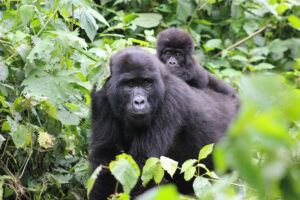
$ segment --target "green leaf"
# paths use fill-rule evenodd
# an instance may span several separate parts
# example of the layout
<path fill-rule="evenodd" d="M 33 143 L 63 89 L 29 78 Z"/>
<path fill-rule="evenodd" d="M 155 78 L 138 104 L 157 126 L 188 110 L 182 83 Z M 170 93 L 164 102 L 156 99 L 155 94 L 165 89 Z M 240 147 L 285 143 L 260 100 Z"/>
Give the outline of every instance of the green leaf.
<path fill-rule="evenodd" d="M 148 184 L 149 181 L 153 178 L 154 174 L 154 170 L 157 164 L 158 162 L 159 164 L 159 159 L 154 157 L 152 157 L 148 159 L 147 160 L 143 168 L 142 173 L 141 179 L 143 183 L 142 183 L 144 187 Z"/>
<path fill-rule="evenodd" d="M 0 148 L 1 150 L 2 143 L 6 140 L 0 133 Z"/>
<path fill-rule="evenodd" d="M 147 191 L 141 195 L 136 198 L 136 200 L 176 200 L 183 199 L 178 196 L 180 195 L 178 192 L 175 185 L 165 185 L 163 186 L 151 189 Z"/>
<path fill-rule="evenodd" d="M 33 15 L 35 10 L 35 6 L 31 5 L 24 5 L 22 6 L 21 6 L 19 10 L 20 14 L 20 16 L 22 20 L 24 26 L 27 26 L 31 19 Z"/>
<path fill-rule="evenodd" d="M 76 115 L 65 110 L 61 110 L 63 111 L 58 111 L 57 117 L 63 124 L 68 125 L 78 125 L 79 123 L 79 117 Z"/>
<path fill-rule="evenodd" d="M 4 61 L 0 61 L 1 62 L 0 65 L 0 81 L 4 81 L 8 78 L 9 72 L 8 68 L 5 63 L 2 62 Z"/>
<path fill-rule="evenodd" d="M 253 20 L 247 20 L 245 24 L 243 25 L 243 29 L 245 30 L 248 35 L 250 35 L 256 31 L 256 30 L 260 28 L 258 23 L 257 23 Z"/>
<path fill-rule="evenodd" d="M 190 160 L 186 160 L 183 164 L 181 168 L 181 172 L 179 173 L 181 173 L 185 172 L 188 168 L 192 167 L 197 161 L 196 159 L 188 159 Z"/>
<path fill-rule="evenodd" d="M 206 158 L 208 155 L 212 153 L 214 144 L 211 144 L 204 146 L 200 151 L 198 158 L 198 162 L 199 161 Z"/>
<path fill-rule="evenodd" d="M 271 69 L 275 68 L 275 66 L 268 63 L 260 63 L 260 64 L 255 66 L 256 69 L 262 70 L 267 69 Z"/>
<path fill-rule="evenodd" d="M 97 167 L 94 171 L 89 179 L 88 179 L 86 187 L 87 187 L 87 195 L 88 197 L 90 193 L 97 178 L 99 174 L 102 170 L 102 166 L 101 165 Z"/>
<path fill-rule="evenodd" d="M 159 164 L 157 164 L 154 169 L 153 171 L 153 175 L 155 183 L 158 184 L 161 182 L 164 176 L 164 171 L 161 165 Z"/>
<path fill-rule="evenodd" d="M 78 20 L 79 18 L 80 26 L 83 30 L 84 29 L 90 40 L 93 41 L 98 29 L 98 25 L 97 25 L 95 20 L 93 16 L 84 8 L 80 8 L 75 11 L 75 16 Z"/>
<path fill-rule="evenodd" d="M 99 13 L 93 9 L 89 7 L 88 6 L 88 11 L 98 20 L 104 24 L 109 27 L 109 25 L 105 18 Z"/>
<path fill-rule="evenodd" d="M 248 60 L 245 56 L 239 55 L 235 55 L 231 57 L 232 60 L 236 60 L 244 62 L 248 62 Z"/>
<path fill-rule="evenodd" d="M 289 6 L 283 3 L 279 4 L 276 8 L 276 10 L 278 15 L 282 13 L 288 9 L 289 9 Z"/>
<path fill-rule="evenodd" d="M 161 164 L 164 170 L 166 170 L 170 175 L 172 177 L 176 171 L 176 170 L 178 166 L 178 162 L 175 161 L 169 158 L 162 156 L 160 158 Z"/>
<path fill-rule="evenodd" d="M 117 156 L 117 160 L 115 161 L 110 162 L 109 167 L 114 177 L 122 184 L 124 192 L 128 194 L 130 193 L 130 192 L 136 184 L 138 180 L 140 173 L 138 166 L 135 162 L 130 155 L 122 154 Z"/>
<path fill-rule="evenodd" d="M 204 1 L 210 4 L 213 4 L 217 1 L 215 0 L 206 0 Z"/>
<path fill-rule="evenodd" d="M 197 165 L 197 166 L 202 168 L 206 170 L 208 175 L 212 178 L 213 178 L 213 173 L 206 167 L 207 166 L 201 163 L 200 163 L 198 164 Z"/>
<path fill-rule="evenodd" d="M 52 136 L 45 132 L 39 132 L 38 141 L 41 147 L 43 147 L 47 149 L 48 148 L 54 147 L 53 146 L 53 138 Z"/>
<path fill-rule="evenodd" d="M 24 94 L 29 94 L 37 99 L 41 99 L 45 100 L 45 96 L 49 102 L 55 106 L 58 103 L 65 100 L 70 96 L 76 94 L 76 90 L 70 83 L 77 83 L 80 81 L 76 74 L 76 72 L 72 70 L 62 70 L 54 74 L 50 74 L 45 72 L 37 71 L 40 73 L 32 73 L 31 72 L 30 76 L 23 81 L 22 86 L 26 86 L 22 92 Z M 39 76 L 35 76 L 35 74 L 38 74 Z"/>
<path fill-rule="evenodd" d="M 10 129 L 10 133 L 9 133 L 12 137 L 12 139 L 17 149 L 18 148 L 24 148 L 29 144 L 32 142 L 31 139 L 31 134 L 32 134 L 34 130 L 33 129 L 29 127 L 25 127 L 24 125 L 21 125 L 16 122 L 9 117 L 8 116 L 7 120 L 9 124 Z"/>
<path fill-rule="evenodd" d="M 293 15 L 290 15 L 288 18 L 288 20 L 291 24 L 292 27 L 298 29 L 300 29 L 300 20 L 297 16 Z"/>
<path fill-rule="evenodd" d="M 193 167 L 189 167 L 186 171 L 185 169 L 184 176 L 185 181 L 188 181 L 192 179 L 195 174 L 196 170 L 196 167 L 192 166 Z"/>
<path fill-rule="evenodd" d="M 199 176 L 194 180 L 193 184 L 193 188 L 196 195 L 196 196 L 200 198 L 204 191 L 206 191 L 211 185 L 212 184 L 208 181 L 209 180 L 203 177 Z"/>
<path fill-rule="evenodd" d="M 222 41 L 219 39 L 210 39 L 212 40 L 208 40 L 204 46 L 204 48 L 208 51 L 212 50 L 216 48 L 221 49 L 222 47 Z"/>
<path fill-rule="evenodd" d="M 150 28 L 155 27 L 159 25 L 161 18 L 162 20 L 162 15 L 155 13 L 137 13 L 137 15 L 138 17 L 134 19 L 131 23 L 135 24 L 144 28 Z"/>
<path fill-rule="evenodd" d="M 50 102 L 46 101 L 45 100 L 42 104 L 42 107 L 48 115 L 50 115 L 52 118 L 57 119 L 57 114 L 58 112 L 55 108 Z"/>
<path fill-rule="evenodd" d="M 192 1 L 190 0 L 178 0 L 176 14 L 177 12 L 178 18 L 178 19 L 182 21 L 182 22 L 186 22 L 187 18 L 192 15 Z"/>

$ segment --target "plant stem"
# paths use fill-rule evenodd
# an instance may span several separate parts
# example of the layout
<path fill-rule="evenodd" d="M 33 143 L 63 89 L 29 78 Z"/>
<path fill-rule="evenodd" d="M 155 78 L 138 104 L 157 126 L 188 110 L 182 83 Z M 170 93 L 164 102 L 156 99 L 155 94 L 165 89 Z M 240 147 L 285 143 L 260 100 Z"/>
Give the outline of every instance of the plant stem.
<path fill-rule="evenodd" d="M 214 58 L 215 58 L 221 55 L 224 51 L 228 51 L 236 47 L 250 39 L 262 32 L 267 28 L 271 26 L 270 24 L 269 24 L 265 26 L 254 33 L 243 39 L 230 46 L 224 50 L 222 50 L 222 51 L 218 53 L 211 57 Z"/>
<path fill-rule="evenodd" d="M 40 30 L 37 35 L 38 38 L 39 36 L 46 27 L 50 22 L 54 16 L 57 12 L 59 8 L 56 8 L 56 9 L 52 14 L 46 23 Z"/>

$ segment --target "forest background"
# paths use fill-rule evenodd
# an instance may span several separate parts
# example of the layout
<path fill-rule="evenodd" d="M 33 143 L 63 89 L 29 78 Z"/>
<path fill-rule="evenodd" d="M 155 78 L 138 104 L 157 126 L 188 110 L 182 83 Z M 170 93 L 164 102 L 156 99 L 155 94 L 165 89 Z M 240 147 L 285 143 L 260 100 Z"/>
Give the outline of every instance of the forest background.
<path fill-rule="evenodd" d="M 103 0 L 98 2 L 75 0 L 0 0 L 0 199 L 79 199 L 87 199 L 87 193 L 91 188 L 95 177 L 89 178 L 91 174 L 87 160 L 90 131 L 90 92 L 94 84 L 102 85 L 109 74 L 109 58 L 116 51 L 131 46 L 141 46 L 151 53 L 155 53 L 156 35 L 161 31 L 170 27 L 183 28 L 191 34 L 195 42 L 195 58 L 210 72 L 234 86 L 239 92 L 242 102 L 240 113 L 223 142 L 215 145 L 213 154 L 216 165 L 215 172 L 207 171 L 206 177 L 197 173 L 198 168 L 205 168 L 201 163 L 201 159 L 211 152 L 211 145 L 204 149 L 197 160 L 189 160 L 184 167 L 179 166 L 175 162 L 164 157 L 158 158 L 147 166 L 148 176 L 142 173 L 143 169 L 136 169 L 134 162 L 129 156 L 123 155 L 109 167 L 121 167 L 132 172 L 126 175 L 114 172 L 125 191 L 114 199 L 129 199 L 128 193 L 141 173 L 144 181 L 148 181 L 153 178 L 158 183 L 165 172 L 171 174 L 180 167 L 187 180 L 196 177 L 194 183 L 195 196 L 186 197 L 179 194 L 173 185 L 162 186 L 146 193 L 140 199 L 230 199 L 300 199 L 300 51 L 300 2 L 296 0 L 124 0 Z"/>

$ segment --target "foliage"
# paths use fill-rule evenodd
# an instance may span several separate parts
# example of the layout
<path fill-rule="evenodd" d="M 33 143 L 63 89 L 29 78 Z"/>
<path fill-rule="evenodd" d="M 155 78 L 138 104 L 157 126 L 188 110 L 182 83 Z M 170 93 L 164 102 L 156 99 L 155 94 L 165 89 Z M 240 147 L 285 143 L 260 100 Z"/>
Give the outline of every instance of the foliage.
<path fill-rule="evenodd" d="M 180 169 L 187 181 L 196 176 L 194 183 L 195 194 L 202 199 L 221 199 L 264 198 L 299 199 L 300 195 L 298 188 L 300 177 L 299 157 L 300 121 L 299 83 L 300 55 L 300 3 L 296 0 L 217 0 L 119 0 L 115 1 L 103 0 L 97 4 L 90 0 L 85 1 L 75 0 L 29 0 L 15 1 L 0 1 L 0 199 L 86 199 L 86 188 L 91 189 L 96 173 L 88 180 L 90 173 L 87 161 L 90 120 L 89 121 L 90 100 L 89 93 L 94 83 L 101 86 L 109 75 L 109 59 L 113 52 L 134 45 L 142 46 L 151 53 L 155 53 L 155 37 L 159 31 L 169 27 L 179 27 L 188 31 L 194 38 L 196 49 L 194 57 L 212 73 L 235 86 L 240 92 L 242 99 L 241 112 L 222 143 L 215 146 L 214 157 L 219 177 L 200 163 L 213 150 L 211 145 L 200 152 L 198 160 L 191 159 L 185 162 Z M 160 183 L 163 179 L 165 171 L 172 176 L 178 168 L 178 163 L 165 157 L 148 159 L 141 176 L 144 186 L 153 179 L 155 183 Z M 183 199 L 194 198 L 181 196 L 173 185 L 168 185 L 146 192 L 140 199 Z M 124 154 L 111 164 L 112 173 L 120 165 L 126 165 L 131 175 L 139 176 L 134 161 Z M 120 174 L 114 174 L 128 194 L 135 183 L 136 178 L 128 181 L 126 177 Z M 129 199 L 128 195 L 123 193 L 114 198 Z"/>

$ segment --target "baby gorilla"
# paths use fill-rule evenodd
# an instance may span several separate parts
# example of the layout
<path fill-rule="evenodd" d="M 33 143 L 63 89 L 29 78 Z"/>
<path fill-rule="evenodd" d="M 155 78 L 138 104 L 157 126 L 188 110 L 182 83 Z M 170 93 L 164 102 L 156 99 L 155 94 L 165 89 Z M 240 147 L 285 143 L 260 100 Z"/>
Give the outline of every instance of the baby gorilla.
<path fill-rule="evenodd" d="M 235 92 L 234 88 L 225 82 L 216 78 L 216 77 L 209 73 L 201 66 L 197 63 L 193 56 L 194 47 L 194 43 L 192 37 L 188 33 L 181 29 L 175 28 L 169 28 L 159 33 L 157 37 L 157 54 L 160 60 L 165 63 L 171 72 L 182 79 L 190 85 L 190 86 L 198 88 L 205 88 L 207 87 L 217 92 L 225 94 L 230 96 L 237 97 L 236 90 Z"/>

